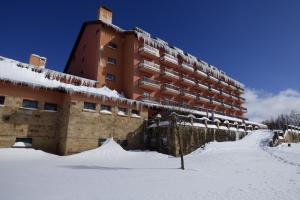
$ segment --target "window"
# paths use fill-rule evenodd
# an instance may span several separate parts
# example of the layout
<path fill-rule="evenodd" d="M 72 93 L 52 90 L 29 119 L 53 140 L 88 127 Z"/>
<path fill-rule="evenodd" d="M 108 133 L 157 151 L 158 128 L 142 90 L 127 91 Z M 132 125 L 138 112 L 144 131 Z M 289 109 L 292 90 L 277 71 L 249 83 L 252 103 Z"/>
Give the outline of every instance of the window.
<path fill-rule="evenodd" d="M 12 147 L 17 148 L 28 148 L 32 147 L 32 138 L 16 138 L 16 142 L 15 143 Z"/>
<path fill-rule="evenodd" d="M 128 115 L 128 111 L 127 108 L 120 108 L 119 106 L 118 111 L 118 115 L 124 116 Z"/>
<path fill-rule="evenodd" d="M 101 105 L 101 111 L 111 111 L 111 106 L 105 105 Z"/>
<path fill-rule="evenodd" d="M 138 110 L 132 110 L 132 115 L 131 113 L 132 117 L 140 117 L 140 111 Z"/>
<path fill-rule="evenodd" d="M 150 97 L 150 93 L 146 92 L 145 93 L 144 91 L 143 96 L 145 99 L 149 99 Z"/>
<path fill-rule="evenodd" d="M 38 107 L 38 101 L 36 101 L 24 99 L 22 105 L 23 108 L 37 109 Z"/>
<path fill-rule="evenodd" d="M 108 139 L 104 138 L 100 138 L 98 141 L 98 146 L 99 146 L 103 145 L 106 141 Z"/>
<path fill-rule="evenodd" d="M 109 48 L 116 49 L 117 47 L 117 45 L 115 43 L 109 42 L 108 45 Z"/>
<path fill-rule="evenodd" d="M 109 64 L 116 65 L 117 63 L 116 59 L 109 57 L 108 58 L 107 63 Z"/>
<path fill-rule="evenodd" d="M 96 110 L 96 104 L 95 103 L 85 102 L 84 103 L 84 110 Z"/>
<path fill-rule="evenodd" d="M 115 75 L 113 74 L 107 73 L 106 78 L 106 80 L 113 81 L 117 80 L 116 79 Z"/>
<path fill-rule="evenodd" d="M 49 103 L 45 103 L 44 106 L 44 110 L 49 111 L 57 111 L 57 104 Z"/>
<path fill-rule="evenodd" d="M 0 105 L 4 105 L 5 100 L 5 96 L 0 96 Z"/>

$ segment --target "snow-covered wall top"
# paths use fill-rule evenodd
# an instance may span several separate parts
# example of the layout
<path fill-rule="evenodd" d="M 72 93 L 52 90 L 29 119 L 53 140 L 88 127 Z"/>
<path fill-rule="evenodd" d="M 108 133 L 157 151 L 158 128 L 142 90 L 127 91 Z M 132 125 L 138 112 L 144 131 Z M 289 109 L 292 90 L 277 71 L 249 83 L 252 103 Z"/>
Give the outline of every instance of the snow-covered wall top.
<path fill-rule="evenodd" d="M 33 87 L 40 87 L 54 89 L 63 89 L 70 93 L 75 92 L 87 94 L 92 95 L 103 95 L 109 97 L 117 98 L 122 97 L 117 91 L 108 89 L 107 87 L 99 88 L 91 87 L 96 84 L 96 81 L 87 79 L 47 69 L 37 68 L 31 65 L 19 62 L 11 59 L 5 58 L 0 56 L 0 80 L 7 81 L 18 84 L 22 84 L 27 85 Z M 62 81 L 69 82 L 75 82 L 79 85 L 75 85 L 62 82 Z"/>
<path fill-rule="evenodd" d="M 137 27 L 133 29 L 133 30 L 136 34 L 138 38 L 143 40 L 143 42 L 156 48 L 160 48 L 165 50 L 167 53 L 172 55 L 176 57 L 179 55 L 186 62 L 192 65 L 194 65 L 202 68 L 205 72 L 209 72 L 210 73 L 214 76 L 218 78 L 219 78 L 223 77 L 225 80 L 230 82 L 236 86 L 244 89 L 244 85 L 238 81 L 230 77 L 216 67 L 209 64 L 202 60 L 201 60 L 177 47 L 169 45 L 168 42 L 165 41 L 157 37 L 152 37 L 150 33 L 147 32 L 140 28 Z M 101 20 L 103 23 L 119 32 L 126 32 L 126 30 L 122 29 L 119 27 L 115 25 L 111 24 L 109 24 Z"/>

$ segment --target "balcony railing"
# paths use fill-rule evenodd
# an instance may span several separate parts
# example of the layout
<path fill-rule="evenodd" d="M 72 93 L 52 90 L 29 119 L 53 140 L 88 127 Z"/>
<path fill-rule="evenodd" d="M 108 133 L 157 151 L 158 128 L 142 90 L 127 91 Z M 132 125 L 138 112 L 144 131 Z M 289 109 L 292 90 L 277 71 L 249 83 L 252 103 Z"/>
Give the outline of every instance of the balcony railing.
<path fill-rule="evenodd" d="M 195 71 L 196 75 L 198 75 L 202 77 L 207 78 L 208 77 L 207 73 L 204 72 L 198 69 Z"/>
<path fill-rule="evenodd" d="M 199 87 L 203 89 L 208 90 L 209 88 L 210 87 L 206 85 L 198 82 L 197 85 Z"/>
<path fill-rule="evenodd" d="M 218 100 L 214 99 L 213 101 L 212 99 L 212 103 L 218 105 L 222 105 L 224 103 Z"/>
<path fill-rule="evenodd" d="M 178 59 L 175 57 L 169 54 L 166 54 L 166 53 L 160 58 L 166 65 L 173 66 L 177 66 L 178 64 Z"/>
<path fill-rule="evenodd" d="M 210 87 L 210 91 L 216 94 L 220 94 L 220 91 L 214 88 Z"/>
<path fill-rule="evenodd" d="M 231 99 L 232 98 L 235 100 L 239 100 L 239 98 L 233 95 L 231 95 Z"/>
<path fill-rule="evenodd" d="M 178 102 L 169 100 L 164 100 L 161 102 L 163 105 L 176 106 L 182 106 L 182 104 Z"/>
<path fill-rule="evenodd" d="M 214 81 L 217 82 L 220 80 L 215 77 L 211 75 L 207 77 L 209 78 L 209 79 Z"/>
<path fill-rule="evenodd" d="M 238 90 L 240 93 L 244 93 L 244 88 L 239 87 Z"/>
<path fill-rule="evenodd" d="M 195 99 L 197 98 L 197 95 L 185 90 L 182 90 L 181 93 L 182 96 L 185 97 Z"/>
<path fill-rule="evenodd" d="M 142 60 L 144 61 L 140 62 L 139 66 L 139 70 L 140 69 L 144 71 L 160 72 L 160 65 L 154 63 L 146 60 Z"/>
<path fill-rule="evenodd" d="M 144 78 L 139 79 L 139 84 L 142 88 L 143 87 L 150 89 L 160 89 L 160 85 L 159 81 L 154 80 L 146 77 L 142 77 Z"/>
<path fill-rule="evenodd" d="M 195 85 L 196 84 L 194 80 L 184 77 L 181 77 L 181 81 L 184 83 L 191 85 Z"/>
<path fill-rule="evenodd" d="M 242 111 L 245 112 L 247 112 L 247 108 L 243 107 L 242 106 Z"/>
<path fill-rule="evenodd" d="M 228 86 L 228 83 L 223 80 L 220 80 L 219 83 L 224 86 Z"/>
<path fill-rule="evenodd" d="M 226 96 L 227 97 L 231 97 L 231 94 L 228 93 L 224 91 L 222 91 L 222 95 Z"/>
<path fill-rule="evenodd" d="M 224 107 L 227 108 L 232 108 L 232 105 L 225 103 L 223 103 Z"/>
<path fill-rule="evenodd" d="M 159 50 L 146 44 L 143 44 L 143 46 L 139 48 L 139 52 L 145 55 L 147 55 L 153 57 L 158 57 L 160 56 L 159 51 Z"/>
<path fill-rule="evenodd" d="M 194 72 L 194 67 L 186 63 L 182 63 L 180 66 L 180 68 L 186 71 L 193 72 Z"/>
<path fill-rule="evenodd" d="M 198 95 L 196 99 L 199 101 L 210 103 L 211 101 L 211 99 L 207 97 L 199 95 Z"/>
<path fill-rule="evenodd" d="M 178 72 L 165 68 L 162 73 L 161 75 L 166 78 L 174 79 L 179 80 L 180 77 Z"/>
<path fill-rule="evenodd" d="M 157 104 L 159 103 L 158 99 L 154 98 L 155 97 L 145 96 L 140 96 L 140 98 L 139 99 L 144 102 L 147 102 Z"/>
<path fill-rule="evenodd" d="M 245 98 L 241 97 L 239 97 L 239 99 L 241 102 L 245 102 Z"/>
<path fill-rule="evenodd" d="M 180 94 L 181 92 L 180 93 L 180 88 L 170 84 L 165 83 L 162 88 L 162 91 L 166 93 L 175 94 Z"/>

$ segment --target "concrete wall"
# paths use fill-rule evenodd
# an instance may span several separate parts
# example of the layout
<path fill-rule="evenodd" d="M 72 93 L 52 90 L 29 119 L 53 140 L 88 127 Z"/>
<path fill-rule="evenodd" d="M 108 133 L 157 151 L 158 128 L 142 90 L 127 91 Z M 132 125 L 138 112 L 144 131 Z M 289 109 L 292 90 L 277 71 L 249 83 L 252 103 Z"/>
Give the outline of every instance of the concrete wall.
<path fill-rule="evenodd" d="M 209 142 L 214 141 L 214 139 L 219 142 L 228 141 L 236 141 L 236 133 L 239 139 L 243 138 L 246 134 L 245 132 L 238 132 L 226 130 L 218 129 L 208 128 L 205 133 L 205 128 L 200 127 L 184 126 L 179 126 L 179 132 L 182 137 L 182 142 L 183 152 L 185 155 L 190 153 Z M 160 152 L 176 156 L 179 156 L 179 146 L 177 134 L 177 129 L 171 126 L 161 126 L 152 128 L 148 128 L 145 137 L 145 142 L 151 150 L 156 150 Z M 162 141 L 166 139 L 167 141 L 165 146 Z"/>
<path fill-rule="evenodd" d="M 84 95 L 70 95 L 62 93 L 40 89 L 30 89 L 29 87 L 17 86 L 13 86 L 15 90 L 6 90 L 5 84 L 0 89 L 0 95 L 5 96 L 5 100 L 4 105 L 0 105 L 0 147 L 11 147 L 15 142 L 17 138 L 32 138 L 32 147 L 36 149 L 40 149 L 47 152 L 63 155 L 76 153 L 95 148 L 99 146 L 99 139 L 105 139 L 111 137 L 123 143 L 124 147 L 128 149 L 132 149 L 143 148 L 143 138 L 144 122 L 148 115 L 148 110 L 138 105 L 129 105 L 104 99 L 82 96 Z M 22 108 L 23 96 L 18 96 L 18 90 L 27 91 L 25 98 L 38 101 L 38 109 L 28 109 Z M 44 111 L 44 102 L 57 103 L 58 107 L 57 112 Z M 96 103 L 96 110 L 93 112 L 83 110 L 84 101 Z M 100 113 L 101 104 L 110 105 L 113 113 L 109 114 Z M 128 116 L 123 116 L 117 115 L 118 107 L 128 108 Z M 51 92 L 60 98 L 58 102 L 47 101 L 47 95 L 51 101 Z M 135 117 L 131 115 L 132 110 L 140 110 L 140 117 Z"/>

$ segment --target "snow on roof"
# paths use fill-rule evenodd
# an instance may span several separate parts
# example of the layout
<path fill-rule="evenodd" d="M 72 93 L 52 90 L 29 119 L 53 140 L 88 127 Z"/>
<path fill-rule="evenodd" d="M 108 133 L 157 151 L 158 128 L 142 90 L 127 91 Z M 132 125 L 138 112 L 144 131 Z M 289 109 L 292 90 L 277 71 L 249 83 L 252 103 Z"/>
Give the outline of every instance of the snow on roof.
<path fill-rule="evenodd" d="M 0 56 L 0 80 L 4 81 L 8 81 L 15 84 L 22 84 L 27 85 L 33 87 L 40 87 L 52 89 L 63 89 L 70 93 L 76 92 L 91 95 L 101 95 L 109 97 L 116 98 L 122 97 L 117 91 L 111 90 L 106 87 L 100 88 L 90 87 L 95 85 L 96 81 L 83 78 L 51 70 L 38 68 L 38 69 L 33 66 L 10 59 L 6 58 Z M 62 82 L 64 80 L 68 80 L 72 83 L 72 80 L 79 80 L 80 85 L 75 85 Z"/>

